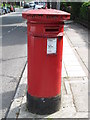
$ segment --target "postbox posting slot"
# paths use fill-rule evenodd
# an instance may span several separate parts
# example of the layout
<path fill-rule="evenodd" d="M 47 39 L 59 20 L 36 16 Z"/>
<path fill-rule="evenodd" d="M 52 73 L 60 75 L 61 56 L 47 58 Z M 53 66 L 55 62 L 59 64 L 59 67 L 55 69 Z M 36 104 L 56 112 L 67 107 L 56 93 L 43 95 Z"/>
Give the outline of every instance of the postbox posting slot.
<path fill-rule="evenodd" d="M 45 29 L 46 32 L 58 32 L 60 30 L 58 29 Z"/>
<path fill-rule="evenodd" d="M 47 27 L 49 28 L 45 28 L 45 32 L 49 33 L 47 32 L 52 33 L 53 32 L 54 33 L 58 33 L 59 31 L 59 27 L 54 27 L 56 28 L 52 27 Z"/>

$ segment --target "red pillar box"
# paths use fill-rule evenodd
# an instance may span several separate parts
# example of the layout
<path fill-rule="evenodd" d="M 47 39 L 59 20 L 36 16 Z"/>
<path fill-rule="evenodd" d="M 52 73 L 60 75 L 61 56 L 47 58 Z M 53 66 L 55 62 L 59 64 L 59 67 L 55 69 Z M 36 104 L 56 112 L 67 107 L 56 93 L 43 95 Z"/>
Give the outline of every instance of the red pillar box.
<path fill-rule="evenodd" d="M 37 10 L 30 10 L 22 13 L 23 18 L 27 19 L 27 23 L 28 39 L 28 81 L 27 100 L 27 104 L 29 111 L 33 112 L 31 113 L 42 114 L 49 114 L 58 111 L 60 107 L 61 93 L 61 83 L 62 63 L 62 56 L 63 40 L 64 20 L 70 19 L 70 14 L 65 12 L 51 9 L 39 9 Z"/>

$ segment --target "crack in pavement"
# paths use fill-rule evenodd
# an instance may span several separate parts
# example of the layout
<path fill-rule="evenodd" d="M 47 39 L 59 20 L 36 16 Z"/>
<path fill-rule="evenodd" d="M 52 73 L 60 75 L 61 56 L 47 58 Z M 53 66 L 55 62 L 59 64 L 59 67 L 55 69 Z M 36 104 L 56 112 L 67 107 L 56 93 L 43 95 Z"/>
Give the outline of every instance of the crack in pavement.
<path fill-rule="evenodd" d="M 2 62 L 5 62 L 6 61 L 18 59 L 27 58 L 27 56 L 24 56 L 20 57 L 12 58 L 6 59 L 2 59 Z"/>
<path fill-rule="evenodd" d="M 3 75 L 0 75 L 2 77 L 6 77 L 10 78 L 17 79 L 17 77 L 7 75 L 1 74 Z M 20 77 L 19 76 L 19 78 L 20 78 Z"/>

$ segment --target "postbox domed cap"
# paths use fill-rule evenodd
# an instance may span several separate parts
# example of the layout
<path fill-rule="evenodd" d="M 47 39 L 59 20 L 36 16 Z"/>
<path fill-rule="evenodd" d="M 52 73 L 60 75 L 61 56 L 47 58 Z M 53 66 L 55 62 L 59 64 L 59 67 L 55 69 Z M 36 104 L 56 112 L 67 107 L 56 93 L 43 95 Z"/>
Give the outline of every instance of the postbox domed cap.
<path fill-rule="evenodd" d="M 53 21 L 57 22 L 66 20 L 70 19 L 70 13 L 65 12 L 60 10 L 52 9 L 37 9 L 35 10 L 29 10 L 22 13 L 22 17 L 30 21 L 39 21 L 48 22 Z"/>

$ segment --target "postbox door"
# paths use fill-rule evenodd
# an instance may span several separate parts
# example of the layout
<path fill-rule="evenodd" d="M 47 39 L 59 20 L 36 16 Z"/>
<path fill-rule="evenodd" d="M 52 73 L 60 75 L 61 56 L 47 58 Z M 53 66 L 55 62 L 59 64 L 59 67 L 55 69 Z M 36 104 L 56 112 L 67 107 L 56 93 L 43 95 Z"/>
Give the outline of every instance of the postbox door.
<path fill-rule="evenodd" d="M 60 94 L 61 88 L 61 81 L 62 57 L 62 51 L 63 41 L 63 37 L 57 38 L 51 38 L 35 37 L 30 35 L 30 38 L 28 40 L 28 91 L 32 96 L 41 97 L 50 97 L 55 96 L 59 94 Z M 48 48 L 48 45 L 52 45 L 50 44 L 54 45 L 54 50 L 51 51 L 51 54 L 50 51 Z M 55 48 L 56 46 L 56 50 Z"/>

